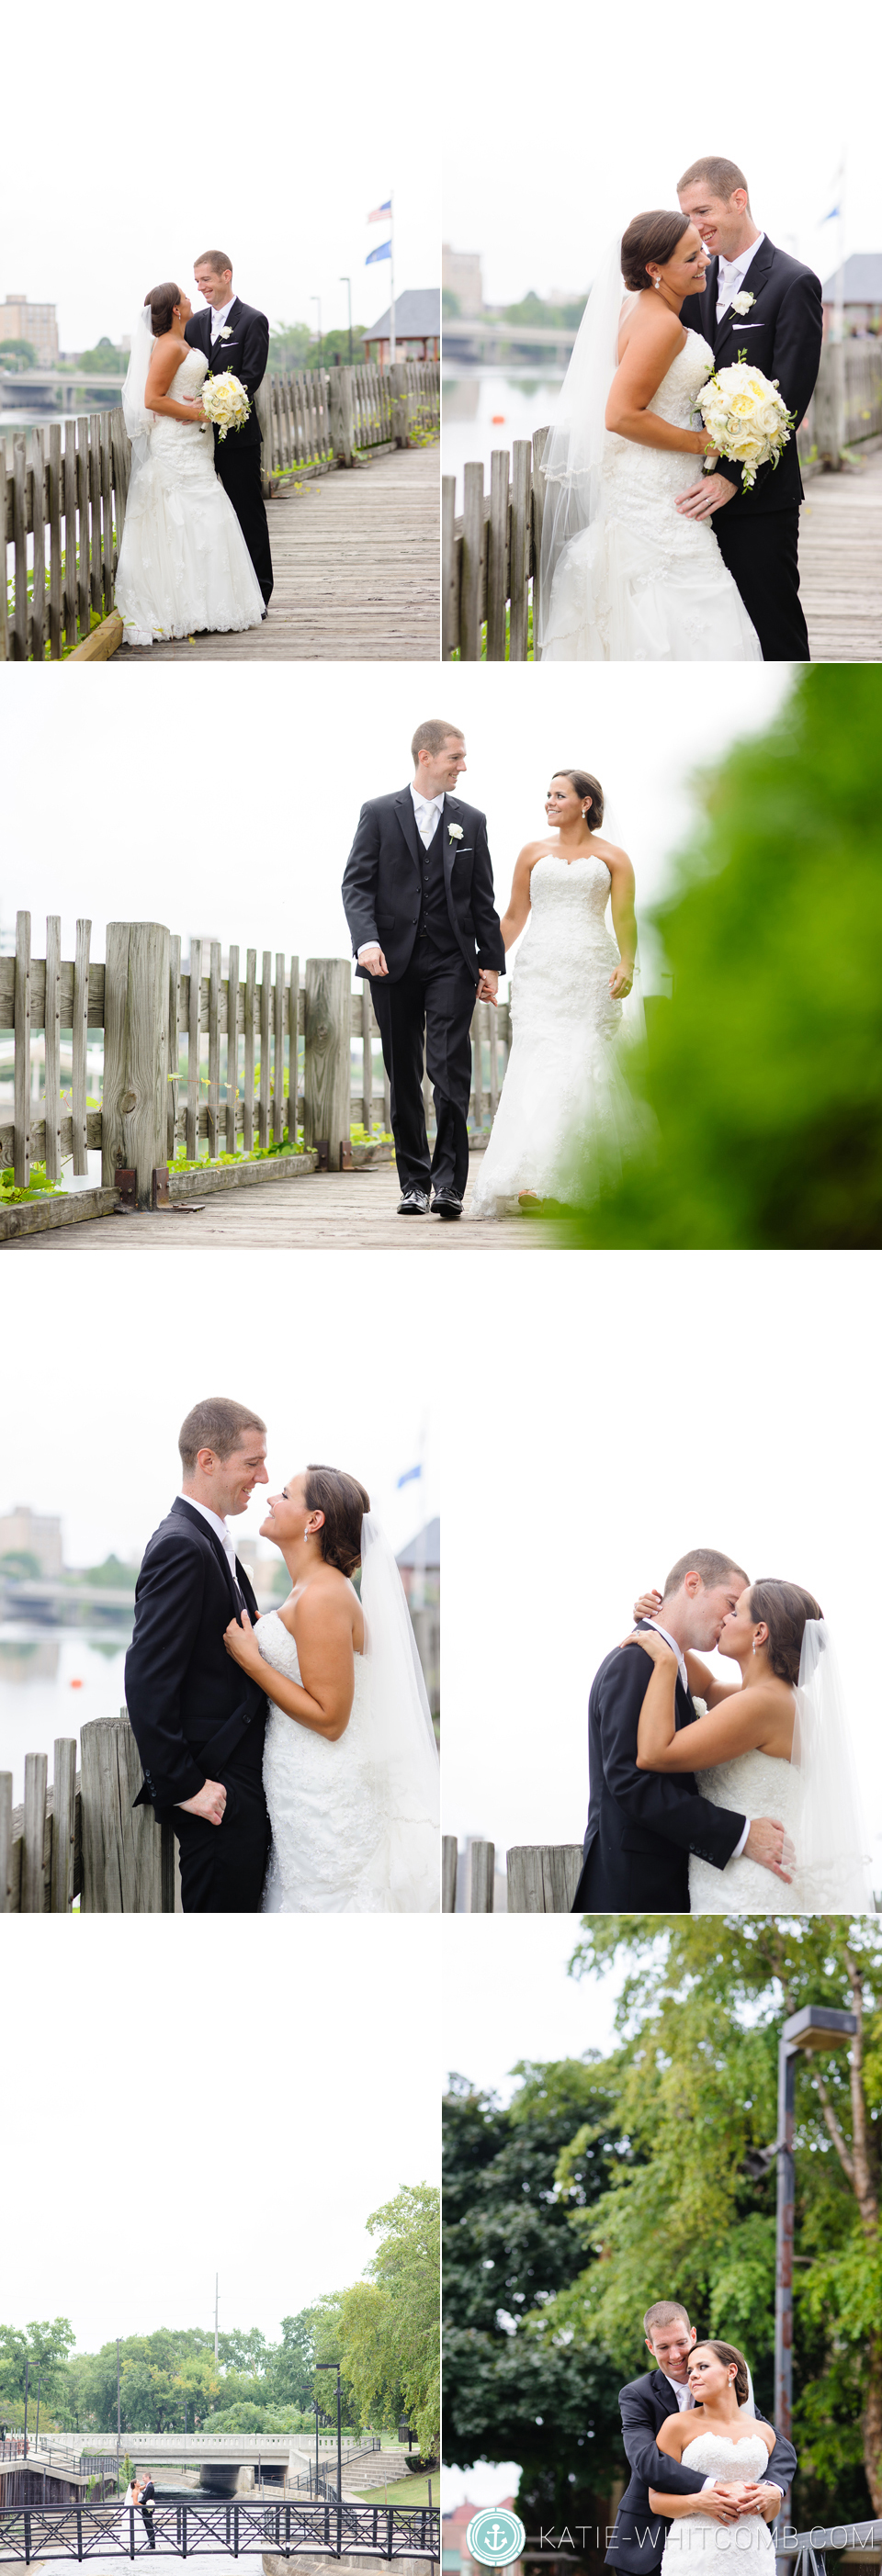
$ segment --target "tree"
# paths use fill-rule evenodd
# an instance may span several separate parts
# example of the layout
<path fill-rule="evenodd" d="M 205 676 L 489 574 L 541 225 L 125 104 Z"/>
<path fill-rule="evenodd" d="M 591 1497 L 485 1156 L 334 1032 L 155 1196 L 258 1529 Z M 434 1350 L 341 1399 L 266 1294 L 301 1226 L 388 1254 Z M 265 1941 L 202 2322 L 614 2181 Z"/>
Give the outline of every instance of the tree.
<path fill-rule="evenodd" d="M 371 2277 L 346 2291 L 340 2307 L 340 2352 L 362 2421 L 377 2407 L 386 2425 L 396 2422 L 401 2405 L 416 2428 L 423 2456 L 434 2456 L 440 2440 L 439 2194 L 427 2185 L 404 2186 L 394 2199 L 367 2218 L 368 2232 L 381 2240 L 368 2268 Z"/>
<path fill-rule="evenodd" d="M 39 2374 L 41 2405 L 55 2407 L 64 2386 L 67 2357 L 74 2343 L 74 2330 L 69 2319 L 58 2315 L 54 2320 L 30 2321 L 23 2330 L 10 2326 L 0 2326 L 0 2405 L 9 2413 L 23 2416 L 26 2370 L 29 2383 L 29 2402 L 35 2406 Z"/>
<path fill-rule="evenodd" d="M 314 2366 L 314 2337 L 309 2310 L 282 2319 L 282 2344 L 277 2348 L 273 2372 L 273 2393 L 277 2401 L 308 2409 L 312 2401 Z M 287 1581 L 287 1569 L 283 1568 Z"/>
<path fill-rule="evenodd" d="M 786 707 L 766 733 L 738 744 L 701 785 L 702 818 L 676 865 L 673 890 L 653 913 L 673 974 L 673 997 L 653 1007 L 645 1088 L 652 1119 L 643 1148 L 567 1233 L 570 1240 L 600 1247 L 879 1248 L 882 1243 L 882 997 L 877 964 L 882 936 L 882 671 L 871 665 L 813 667 L 800 673 Z"/>
<path fill-rule="evenodd" d="M 520 2461 L 519 2507 L 531 2526 L 591 2525 L 606 2519 L 607 2490 L 622 2466 L 616 2378 L 598 2337 L 574 2349 L 571 2328 L 545 2333 L 543 2321 L 553 2301 L 582 2270 L 584 2261 L 567 2202 L 558 2195 L 555 2178 L 559 2156 L 578 2131 L 582 2141 L 577 2167 L 586 2205 L 598 2201 L 626 2149 L 618 2134 L 610 2091 L 593 2052 L 585 2060 L 519 2067 L 519 2090 L 507 2110 L 455 2077 L 444 2105 L 444 2457 L 465 2468 L 478 2457 Z"/>
<path fill-rule="evenodd" d="M 617 1956 L 629 1963 L 618 2014 L 621 2044 L 603 2070 L 637 2159 L 624 2163 L 593 2207 L 583 2203 L 580 2129 L 561 2153 L 557 2176 L 590 2262 L 544 2312 L 544 2330 L 571 2331 L 576 2344 L 603 2341 L 623 2372 L 640 2367 L 642 2310 L 654 2297 L 680 2297 L 701 2328 L 744 2343 L 756 2368 L 757 2398 L 770 2409 L 774 2289 L 774 2154 L 778 2033 L 782 2020 L 809 2002 L 853 2008 L 859 2023 L 856 2040 L 819 2058 L 800 2059 L 797 2072 L 794 2423 L 800 2466 L 797 2513 L 824 2523 L 882 2510 L 882 2265 L 879 2238 L 879 2124 L 882 2107 L 882 1926 L 841 1917 L 594 1917 L 575 1950 L 574 1973 L 591 1973 Z"/>
<path fill-rule="evenodd" d="M 13 337 L 0 340 L 0 363 L 5 369 L 17 372 L 21 368 L 31 368 L 39 366 L 39 355 L 35 346 L 26 339 Z"/>

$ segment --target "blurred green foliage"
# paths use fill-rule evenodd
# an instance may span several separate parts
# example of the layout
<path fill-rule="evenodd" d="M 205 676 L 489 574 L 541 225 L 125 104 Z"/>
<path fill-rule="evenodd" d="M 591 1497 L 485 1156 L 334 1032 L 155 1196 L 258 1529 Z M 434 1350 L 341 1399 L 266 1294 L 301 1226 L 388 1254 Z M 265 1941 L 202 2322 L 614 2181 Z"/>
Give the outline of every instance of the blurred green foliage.
<path fill-rule="evenodd" d="M 652 1006 L 645 1086 L 657 1126 L 656 1139 L 566 1232 L 567 1241 L 600 1247 L 880 1248 L 882 1232 L 882 671 L 874 665 L 820 666 L 800 672 L 784 709 L 766 734 L 737 743 L 718 768 L 697 781 L 701 812 L 692 841 L 676 863 L 672 890 L 653 915 L 673 976 L 673 997 Z"/>

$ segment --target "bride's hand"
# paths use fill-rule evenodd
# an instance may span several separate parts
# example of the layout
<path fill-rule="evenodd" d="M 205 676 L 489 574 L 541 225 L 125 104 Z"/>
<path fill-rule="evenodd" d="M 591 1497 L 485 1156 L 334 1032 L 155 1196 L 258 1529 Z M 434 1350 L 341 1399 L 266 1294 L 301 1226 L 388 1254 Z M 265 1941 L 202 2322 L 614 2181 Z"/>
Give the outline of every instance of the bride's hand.
<path fill-rule="evenodd" d="M 662 1595 L 655 1591 L 650 1591 L 639 1597 L 634 1603 L 634 1616 L 635 1620 L 656 1618 L 662 1605 Z"/>
<path fill-rule="evenodd" d="M 627 995 L 631 991 L 634 977 L 634 966 L 627 961 L 620 959 L 609 979 L 609 989 L 612 997 L 616 998 Z"/>
<path fill-rule="evenodd" d="M 247 1609 L 243 1607 L 240 1621 L 232 1619 L 224 1633 L 223 1641 L 228 1655 L 246 1670 L 259 1673 L 262 1665 L 262 1659 Z"/>
<path fill-rule="evenodd" d="M 627 1636 L 620 1641 L 621 1647 L 632 1642 L 640 1646 L 654 1664 L 670 1662 L 677 1666 L 677 1657 L 662 1637 L 652 1630 L 640 1630 Z"/>

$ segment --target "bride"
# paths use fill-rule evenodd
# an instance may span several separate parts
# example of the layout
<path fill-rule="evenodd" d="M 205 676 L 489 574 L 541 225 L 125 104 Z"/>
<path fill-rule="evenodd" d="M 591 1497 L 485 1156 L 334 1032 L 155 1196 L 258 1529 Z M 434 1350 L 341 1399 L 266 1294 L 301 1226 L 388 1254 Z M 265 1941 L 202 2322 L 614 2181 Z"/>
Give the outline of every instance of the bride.
<path fill-rule="evenodd" d="M 209 363 L 203 351 L 189 347 L 183 335 L 193 309 L 189 300 L 172 281 L 150 290 L 134 334 L 123 399 L 125 423 L 132 446 L 131 475 L 116 577 L 115 601 L 129 645 L 146 647 L 154 641 L 201 632 L 240 631 L 261 624 L 264 601 L 236 513 L 214 469 L 214 435 L 204 418 L 200 394 Z"/>
<path fill-rule="evenodd" d="M 494 1218 L 506 1201 L 548 1199 L 577 1201 L 591 1189 L 591 1162 L 600 1154 L 619 1163 L 621 1146 L 633 1136 L 635 1113 L 621 1068 L 623 1003 L 634 985 L 636 950 L 633 868 L 625 852 L 600 836 L 605 800 L 598 780 L 582 769 L 555 772 L 546 799 L 547 833 L 524 846 L 517 859 L 508 909 L 499 928 L 508 951 L 530 920 L 529 934 L 518 951 L 511 986 L 512 1048 L 493 1127 L 468 1212 L 478 1218 Z M 606 930 L 605 913 L 610 904 L 615 939 Z"/>
<path fill-rule="evenodd" d="M 683 214 L 660 211 L 637 216 L 605 259 L 586 308 L 541 464 L 545 494 L 540 554 L 538 639 L 542 661 L 760 661 L 760 644 L 708 521 L 683 514 L 678 504 L 696 477 L 696 460 L 717 453 L 706 430 L 693 426 L 695 398 L 714 365 L 713 352 L 702 336 L 680 324 L 680 305 L 702 288 L 707 255 L 696 227 Z"/>
<path fill-rule="evenodd" d="M 737 2557 L 756 2556 L 759 2567 L 772 2576 L 773 2543 L 768 2526 L 774 2520 L 779 2500 L 778 2489 L 767 2484 L 766 2473 L 776 2436 L 773 2427 L 743 2410 L 748 2394 L 748 2370 L 742 2353 L 726 2342 L 714 2341 L 695 2345 L 689 2362 L 688 2381 L 695 2408 L 668 2416 L 655 2437 L 661 2454 L 738 2490 Z M 662 2576 L 680 2576 L 686 2564 L 692 2576 L 714 2576 L 719 2564 L 720 2525 L 716 2519 L 701 2511 L 701 2490 L 687 2496 L 649 2487 L 650 2511 L 671 2523 L 661 2563 Z"/>
<path fill-rule="evenodd" d="M 741 1854 L 720 1871 L 693 1852 L 688 1865 L 691 1913 L 873 1912 L 873 1903 L 847 1714 L 831 1638 L 817 1600 L 800 1586 L 777 1579 L 764 1579 L 745 1588 L 723 1622 L 716 1651 L 739 1664 L 741 1685 L 720 1682 L 691 1649 L 686 1654 L 690 1691 L 706 1712 L 675 1731 L 677 1658 L 657 1630 L 641 1628 L 627 1641 L 641 1645 L 655 1666 L 638 1720 L 637 1769 L 665 1773 L 694 1772 L 700 1793 L 711 1802 L 749 1815 L 771 1815 L 785 1828 L 784 1865 L 790 1884 L 772 1883 L 767 1868 Z M 659 1596 L 652 1593 L 636 1605 L 636 1615 L 653 1619 L 659 1615 Z"/>
<path fill-rule="evenodd" d="M 264 1613 L 253 1629 L 246 1611 L 225 1630 L 226 1650 L 264 1690 L 271 1704 L 264 1742 L 263 1777 L 273 1841 L 262 1911 L 298 1913 L 407 1913 L 436 1911 L 440 1901 L 438 1756 L 420 1663 L 398 1567 L 361 1484 L 343 1471 L 312 1465 L 271 1500 L 260 1532 L 280 1549 L 293 1587 L 280 1609 Z M 361 1600 L 350 1579 L 362 1563 Z"/>

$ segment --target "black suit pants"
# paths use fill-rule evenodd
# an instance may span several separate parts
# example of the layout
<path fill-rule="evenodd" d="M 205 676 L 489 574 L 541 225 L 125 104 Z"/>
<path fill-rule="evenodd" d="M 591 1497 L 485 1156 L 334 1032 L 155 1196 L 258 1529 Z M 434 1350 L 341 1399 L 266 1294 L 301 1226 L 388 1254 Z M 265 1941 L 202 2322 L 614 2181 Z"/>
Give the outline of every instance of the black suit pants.
<path fill-rule="evenodd" d="M 376 977 L 371 980 L 372 1001 L 381 1034 L 384 1062 L 389 1080 L 397 1169 L 402 1190 L 454 1189 L 461 1198 L 467 1185 L 469 1160 L 467 1116 L 471 1086 L 470 1030 L 478 982 L 458 952 L 441 953 L 420 939 L 403 975 L 396 982 Z M 437 1127 L 435 1147 L 430 1162 L 422 1090 L 424 1036 L 426 1069 L 433 1089 Z"/>
<path fill-rule="evenodd" d="M 575 1914 L 630 1912 L 689 1913 L 688 1856 L 672 1844 L 665 1853 L 655 1853 L 636 1847 L 629 1851 L 605 1848 L 602 1834 L 595 1836 L 583 1865 L 570 1910 Z"/>
<path fill-rule="evenodd" d="M 732 518 L 729 504 L 713 514 L 712 524 L 723 558 L 732 575 L 757 634 L 765 662 L 809 662 L 810 654 L 807 629 L 799 595 L 798 544 L 799 504 L 751 517 L 746 511 Z"/>
<path fill-rule="evenodd" d="M 215 440 L 215 467 L 224 488 L 235 510 L 254 568 L 264 601 L 268 605 L 274 585 L 266 511 L 261 488 L 261 447 L 260 442 L 239 446 L 232 434 L 223 441 Z"/>
<path fill-rule="evenodd" d="M 244 1780 L 226 1776 L 227 1806 L 220 1827 L 176 1807 L 173 1822 L 179 1846 L 183 1913 L 260 1913 L 269 1848 L 270 1830 L 261 1777 Z M 209 1746 L 200 1747 L 200 1760 L 206 1760 L 206 1776 L 211 1778 Z"/>
<path fill-rule="evenodd" d="M 153 2524 L 153 2509 L 147 2510 L 142 2508 L 142 2519 L 149 2547 L 155 2550 L 155 2538 Z"/>

